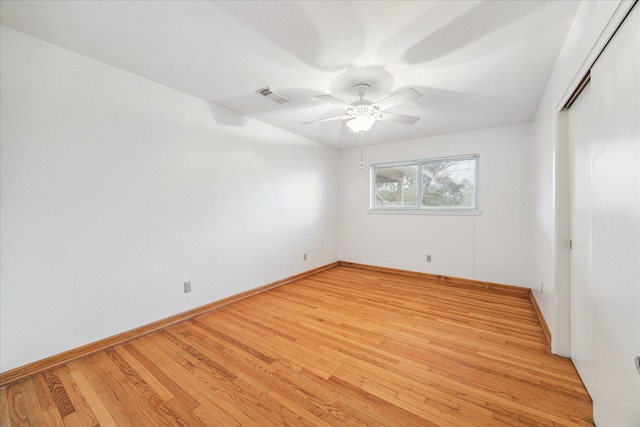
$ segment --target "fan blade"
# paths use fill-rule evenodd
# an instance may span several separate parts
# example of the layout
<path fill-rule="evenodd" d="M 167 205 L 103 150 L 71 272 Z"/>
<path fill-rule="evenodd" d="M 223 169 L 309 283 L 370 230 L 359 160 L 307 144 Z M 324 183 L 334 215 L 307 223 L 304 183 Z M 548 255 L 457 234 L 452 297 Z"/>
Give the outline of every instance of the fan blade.
<path fill-rule="evenodd" d="M 329 103 L 341 108 L 346 109 L 351 108 L 351 105 L 341 100 L 330 95 L 319 95 L 315 97 L 315 98 Z"/>
<path fill-rule="evenodd" d="M 411 125 L 418 121 L 419 117 L 404 115 L 400 114 L 388 113 L 382 112 L 384 113 L 377 113 L 375 117 L 376 120 Z"/>
<path fill-rule="evenodd" d="M 301 123 L 302 124 L 304 125 L 313 123 L 317 123 L 335 120 L 342 119 L 344 119 L 352 117 L 353 116 L 347 115 L 340 115 L 342 116 L 337 116 L 321 119 L 314 120 Z"/>
<path fill-rule="evenodd" d="M 417 98 L 423 96 L 413 88 L 409 88 L 378 101 L 374 103 L 371 107 L 377 107 L 379 111 L 383 111 L 393 107 L 399 105 Z"/>

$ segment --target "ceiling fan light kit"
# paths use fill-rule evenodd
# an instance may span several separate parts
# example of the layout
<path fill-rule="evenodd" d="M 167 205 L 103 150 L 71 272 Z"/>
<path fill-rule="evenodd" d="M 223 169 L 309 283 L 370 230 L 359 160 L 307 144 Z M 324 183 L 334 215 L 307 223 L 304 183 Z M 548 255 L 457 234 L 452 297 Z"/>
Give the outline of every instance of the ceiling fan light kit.
<path fill-rule="evenodd" d="M 374 118 L 362 116 L 358 116 L 346 122 L 346 125 L 354 132 L 358 133 L 367 131 L 371 129 L 376 120 Z"/>

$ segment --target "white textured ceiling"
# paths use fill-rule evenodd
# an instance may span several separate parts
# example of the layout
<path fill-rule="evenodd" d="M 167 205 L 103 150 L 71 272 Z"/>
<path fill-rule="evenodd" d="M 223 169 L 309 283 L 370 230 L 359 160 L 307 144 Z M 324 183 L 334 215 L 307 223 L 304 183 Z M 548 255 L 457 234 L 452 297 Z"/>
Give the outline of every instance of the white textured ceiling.
<path fill-rule="evenodd" d="M 424 96 L 388 111 L 421 117 L 415 125 L 377 122 L 364 138 L 367 144 L 383 143 L 531 120 L 559 53 L 578 6 L 578 1 L 535 0 L 531 1 L 75 1 L 5 1 L 0 2 L 1 23 L 6 26 L 308 138 L 340 149 L 358 145 L 360 139 L 339 120 L 302 126 L 302 122 L 337 115 L 342 109 L 313 99 L 315 95 L 330 94 L 349 102 L 357 99 L 350 88 L 360 82 L 373 86 L 366 98 L 374 101 L 411 86 Z M 292 100 L 282 106 L 254 92 L 268 84 Z"/>

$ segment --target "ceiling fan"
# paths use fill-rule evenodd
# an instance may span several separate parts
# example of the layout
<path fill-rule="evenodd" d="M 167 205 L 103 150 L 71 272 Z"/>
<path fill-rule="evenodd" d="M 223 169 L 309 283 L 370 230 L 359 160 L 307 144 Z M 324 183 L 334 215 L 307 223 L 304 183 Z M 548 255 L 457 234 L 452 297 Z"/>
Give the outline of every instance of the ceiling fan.
<path fill-rule="evenodd" d="M 361 99 L 351 102 L 350 104 L 330 95 L 318 95 L 315 98 L 337 106 L 346 110 L 346 114 L 336 116 L 327 118 L 309 121 L 301 124 L 309 124 L 335 120 L 350 119 L 346 124 L 353 131 L 359 133 L 368 131 L 376 121 L 384 121 L 412 125 L 420 118 L 418 117 L 385 112 L 389 109 L 417 98 L 421 97 L 421 94 L 412 88 L 401 91 L 375 102 L 363 99 L 370 89 L 370 85 L 363 83 L 354 85 L 353 90 Z"/>

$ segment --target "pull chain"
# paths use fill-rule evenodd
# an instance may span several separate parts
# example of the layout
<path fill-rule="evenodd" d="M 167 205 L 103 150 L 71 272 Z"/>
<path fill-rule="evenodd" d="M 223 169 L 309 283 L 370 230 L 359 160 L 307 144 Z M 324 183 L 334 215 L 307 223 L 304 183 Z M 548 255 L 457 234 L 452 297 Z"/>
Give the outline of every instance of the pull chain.
<path fill-rule="evenodd" d="M 361 144 L 360 145 L 361 151 L 360 168 L 361 172 L 363 169 L 363 138 L 364 132 L 361 131 L 360 134 L 360 140 Z"/>

